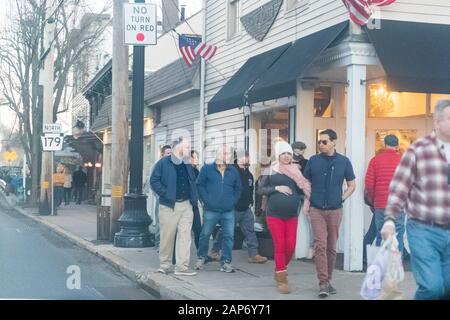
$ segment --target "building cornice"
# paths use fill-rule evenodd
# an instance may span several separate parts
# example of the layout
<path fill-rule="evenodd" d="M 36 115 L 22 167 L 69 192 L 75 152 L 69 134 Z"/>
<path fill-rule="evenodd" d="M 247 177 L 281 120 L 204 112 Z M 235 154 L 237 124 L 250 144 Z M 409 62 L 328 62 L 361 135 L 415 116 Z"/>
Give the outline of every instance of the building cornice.
<path fill-rule="evenodd" d="M 327 49 L 316 61 L 313 68 L 318 68 L 320 69 L 334 67 L 340 67 L 355 64 L 376 65 L 380 64 L 375 49 L 371 43 L 351 42 L 345 42 L 335 47 Z"/>

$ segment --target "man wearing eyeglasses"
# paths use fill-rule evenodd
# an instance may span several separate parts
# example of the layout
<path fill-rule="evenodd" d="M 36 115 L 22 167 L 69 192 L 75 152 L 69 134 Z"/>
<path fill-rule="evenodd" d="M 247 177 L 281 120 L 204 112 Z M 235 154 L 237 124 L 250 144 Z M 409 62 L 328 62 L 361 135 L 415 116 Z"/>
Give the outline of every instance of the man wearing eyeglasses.
<path fill-rule="evenodd" d="M 350 160 L 346 157 L 336 152 L 335 148 L 337 137 L 336 131 L 328 129 L 321 132 L 319 138 L 319 144 L 320 154 L 311 157 L 306 166 L 304 175 L 311 183 L 311 207 L 309 211 L 302 210 L 304 214 L 310 215 L 314 238 L 314 260 L 319 281 L 319 297 L 323 298 L 336 293 L 336 289 L 332 287 L 331 283 L 332 275 L 336 260 L 336 245 L 338 237 L 339 227 L 343 216 L 342 208 L 344 201 L 355 191 L 355 175 Z M 345 179 L 347 186 L 346 192 L 342 193 L 342 187 Z"/>

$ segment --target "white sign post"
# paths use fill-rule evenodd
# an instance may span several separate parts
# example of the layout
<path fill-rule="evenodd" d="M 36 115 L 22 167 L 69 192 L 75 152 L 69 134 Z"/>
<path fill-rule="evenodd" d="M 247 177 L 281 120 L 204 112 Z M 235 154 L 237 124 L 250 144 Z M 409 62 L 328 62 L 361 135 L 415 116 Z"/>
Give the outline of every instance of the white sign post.
<path fill-rule="evenodd" d="M 157 23 L 156 6 L 155 4 L 135 3 L 124 3 L 124 40 L 126 45 L 142 46 L 149 45 L 156 45 L 157 41 Z"/>
<path fill-rule="evenodd" d="M 55 215 L 54 210 L 54 194 L 53 177 L 54 155 L 54 151 L 58 151 L 62 150 L 64 134 L 62 132 L 62 125 L 57 123 L 50 123 L 44 124 L 43 131 L 44 135 L 41 136 L 41 140 L 43 148 L 43 151 L 51 151 L 51 167 L 52 169 L 50 175 L 50 179 L 51 183 L 50 187 L 52 191 L 51 194 L 51 216 Z"/>

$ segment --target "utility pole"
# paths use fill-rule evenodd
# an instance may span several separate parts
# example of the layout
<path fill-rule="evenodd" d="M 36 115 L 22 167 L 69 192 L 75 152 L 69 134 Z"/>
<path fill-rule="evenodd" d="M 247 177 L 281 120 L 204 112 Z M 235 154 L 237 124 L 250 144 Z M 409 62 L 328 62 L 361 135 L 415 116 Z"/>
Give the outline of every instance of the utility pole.
<path fill-rule="evenodd" d="M 134 45 L 133 50 L 133 68 L 132 91 L 132 116 L 130 156 L 130 180 L 128 193 L 124 197 L 124 211 L 119 220 L 121 231 L 115 234 L 114 241 L 114 246 L 132 248 L 148 247 L 152 245 L 150 235 L 148 228 L 152 221 L 147 212 L 146 204 L 147 196 L 142 193 L 143 185 L 143 129 L 144 107 L 144 80 L 145 58 L 145 46 L 141 45 Z M 140 4 L 145 3 L 145 0 L 135 0 L 135 4 Z M 142 33 L 137 34 L 142 37 L 141 40 L 145 38 Z"/>
<path fill-rule="evenodd" d="M 129 2 L 126 0 L 114 0 L 113 5 L 113 47 L 112 70 L 112 123 L 111 170 L 111 182 L 112 186 L 111 205 L 111 215 L 110 240 L 113 241 L 115 233 L 119 232 L 118 220 L 123 211 L 124 201 L 123 195 L 128 183 L 128 120 L 127 118 L 129 106 L 128 101 L 128 59 L 129 53 L 128 46 L 124 44 L 123 34 L 124 30 L 123 14 L 123 4 Z"/>
<path fill-rule="evenodd" d="M 44 62 L 44 69 L 40 74 L 40 81 L 43 86 L 43 124 L 53 123 L 53 100 L 54 78 L 54 50 L 52 44 L 55 33 L 55 20 L 53 16 L 55 9 L 55 0 L 50 0 L 46 9 L 46 22 L 44 32 L 44 47 L 46 54 Z M 51 155 L 51 152 L 43 152 L 42 156 L 41 177 L 41 187 L 39 211 L 40 215 L 49 215 L 51 212 L 51 200 L 53 196 L 53 191 L 50 185 L 50 180 L 52 179 L 53 167 Z"/>

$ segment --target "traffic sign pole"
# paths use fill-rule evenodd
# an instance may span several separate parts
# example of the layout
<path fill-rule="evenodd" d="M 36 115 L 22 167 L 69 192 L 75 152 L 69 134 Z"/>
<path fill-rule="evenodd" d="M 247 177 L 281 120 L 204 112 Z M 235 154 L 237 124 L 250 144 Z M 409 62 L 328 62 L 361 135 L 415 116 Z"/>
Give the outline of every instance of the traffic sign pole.
<path fill-rule="evenodd" d="M 142 45 L 148 35 L 138 32 L 135 36 L 137 43 L 133 42 L 134 46 L 133 51 L 133 69 L 132 92 L 132 114 L 130 154 L 134 155 L 130 159 L 130 174 L 129 191 L 124 197 L 124 212 L 118 221 L 121 228 L 120 232 L 116 233 L 114 239 L 114 246 L 130 248 L 148 247 L 152 244 L 148 228 L 152 221 L 147 212 L 146 204 L 147 196 L 142 193 L 143 175 L 142 177 L 143 165 L 143 132 L 144 98 L 144 79 L 145 57 L 145 46 Z M 131 19 L 124 18 L 125 24 L 128 20 L 137 21 L 151 21 L 156 14 L 156 6 L 150 5 L 155 11 L 146 16 L 142 14 L 151 12 L 142 8 L 150 6 L 142 5 L 145 0 L 136 0 L 132 7 L 132 14 Z M 142 24 L 138 25 L 138 31 L 146 28 Z M 125 8 L 130 7 L 130 4 L 125 4 Z M 154 30 L 154 36 L 156 39 L 156 30 Z M 127 8 L 125 15 L 130 12 Z"/>
<path fill-rule="evenodd" d="M 51 151 L 51 168 L 52 168 L 50 177 L 51 181 L 51 186 L 52 190 L 51 195 L 51 215 L 54 216 L 54 184 L 53 177 L 54 159 L 54 153 L 55 152 Z"/>
<path fill-rule="evenodd" d="M 53 178 L 54 168 L 54 151 L 62 150 L 63 144 L 63 139 L 62 128 L 61 124 L 53 123 L 46 123 L 43 127 L 43 131 L 44 135 L 41 137 L 43 150 L 43 154 L 48 161 L 48 166 L 46 166 L 46 170 L 47 174 L 45 175 L 46 179 L 43 180 L 41 188 L 43 189 L 44 195 L 44 201 L 41 201 L 40 209 L 39 210 L 40 214 L 47 215 L 49 214 L 53 216 L 57 214 L 54 205 L 54 182 Z M 44 186 L 44 183 L 48 185 Z"/>

